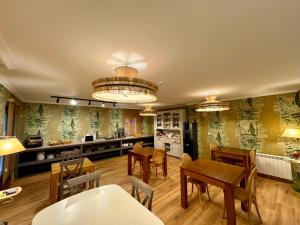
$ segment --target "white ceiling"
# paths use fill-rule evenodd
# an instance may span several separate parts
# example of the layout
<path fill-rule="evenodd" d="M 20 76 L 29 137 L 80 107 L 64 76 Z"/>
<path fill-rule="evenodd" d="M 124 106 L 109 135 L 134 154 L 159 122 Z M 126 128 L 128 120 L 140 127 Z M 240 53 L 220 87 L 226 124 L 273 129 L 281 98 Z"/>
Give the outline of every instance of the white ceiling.
<path fill-rule="evenodd" d="M 191 0 L 187 1 L 171 0 L 30 0 L 23 1 L 11 0 L 0 0 L 0 56 L 8 69 L 0 69 L 1 79 L 17 96 L 26 101 L 51 102 L 51 95 L 87 98 L 91 98 L 92 87 L 91 82 L 96 79 L 114 74 L 111 66 L 106 63 L 111 54 L 120 50 L 137 52 L 143 56 L 148 65 L 147 69 L 140 73 L 139 77 L 156 83 L 160 81 L 164 82 L 158 93 L 159 100 L 157 105 L 163 106 L 197 102 L 207 93 L 220 95 L 222 100 L 289 92 L 300 89 L 300 0 L 254 0 L 250 1 L 240 0 Z"/>

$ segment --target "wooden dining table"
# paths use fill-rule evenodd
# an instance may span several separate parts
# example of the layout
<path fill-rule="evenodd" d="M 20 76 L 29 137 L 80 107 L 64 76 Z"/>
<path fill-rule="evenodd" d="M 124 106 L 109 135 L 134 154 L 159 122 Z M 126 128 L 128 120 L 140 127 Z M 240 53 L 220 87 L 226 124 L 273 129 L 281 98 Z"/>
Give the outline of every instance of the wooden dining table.
<path fill-rule="evenodd" d="M 241 181 L 241 186 L 244 187 L 246 186 L 246 183 L 251 172 L 251 165 L 250 152 L 252 151 L 248 150 L 230 147 L 219 147 L 215 149 L 212 149 L 211 152 L 211 159 L 214 160 L 215 160 L 220 157 L 221 158 L 226 162 L 226 158 L 227 159 L 235 164 L 238 163 L 238 165 L 244 167 L 245 169 L 245 179 Z"/>
<path fill-rule="evenodd" d="M 60 171 L 60 166 L 59 162 L 55 163 L 52 163 L 51 165 L 50 184 L 50 194 L 49 198 L 51 202 L 51 203 L 55 203 L 57 200 L 57 195 L 59 178 L 61 170 Z M 82 170 L 84 174 L 86 173 L 90 173 L 94 172 L 95 166 L 89 159 L 85 157 L 83 162 L 83 166 Z M 71 171 L 72 170 L 72 166 L 70 166 Z"/>
<path fill-rule="evenodd" d="M 245 175 L 245 169 L 242 167 L 228 164 L 221 162 L 205 159 L 199 159 L 191 162 L 188 166 L 184 167 L 180 167 L 181 196 L 181 208 L 188 208 L 187 187 L 187 177 L 194 178 L 205 182 L 218 187 L 222 188 L 224 192 L 224 197 L 225 207 L 227 214 L 227 225 L 236 225 L 236 216 L 234 198 L 234 189 L 241 181 Z"/>
<path fill-rule="evenodd" d="M 128 175 L 132 175 L 132 160 L 134 157 L 138 160 L 142 162 L 143 181 L 146 183 L 148 183 L 149 175 L 149 167 L 150 159 L 152 158 L 155 148 L 151 147 L 144 147 L 143 149 L 139 151 L 129 150 L 128 153 Z M 165 176 L 167 176 L 167 155 L 165 151 L 164 161 L 163 162 L 163 167 Z"/>

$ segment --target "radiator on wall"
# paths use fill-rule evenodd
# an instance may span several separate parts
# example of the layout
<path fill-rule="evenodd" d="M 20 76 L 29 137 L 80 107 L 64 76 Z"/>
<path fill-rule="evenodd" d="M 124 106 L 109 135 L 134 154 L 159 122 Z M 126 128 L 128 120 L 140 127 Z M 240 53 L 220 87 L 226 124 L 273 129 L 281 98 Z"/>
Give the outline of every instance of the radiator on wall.
<path fill-rule="evenodd" d="M 291 164 L 287 157 L 270 155 L 266 154 L 258 153 L 256 154 L 257 158 L 257 167 L 258 173 L 268 175 L 274 177 L 276 177 L 287 180 L 292 180 Z"/>

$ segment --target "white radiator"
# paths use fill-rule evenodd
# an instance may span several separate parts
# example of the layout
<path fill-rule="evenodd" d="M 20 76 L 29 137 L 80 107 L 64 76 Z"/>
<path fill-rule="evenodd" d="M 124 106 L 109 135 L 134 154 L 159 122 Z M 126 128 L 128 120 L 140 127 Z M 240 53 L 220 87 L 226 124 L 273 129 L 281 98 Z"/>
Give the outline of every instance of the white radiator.
<path fill-rule="evenodd" d="M 287 157 L 277 156 L 259 153 L 256 154 L 257 158 L 257 167 L 258 173 L 259 173 L 276 177 L 282 178 L 288 180 L 292 180 L 291 164 Z"/>

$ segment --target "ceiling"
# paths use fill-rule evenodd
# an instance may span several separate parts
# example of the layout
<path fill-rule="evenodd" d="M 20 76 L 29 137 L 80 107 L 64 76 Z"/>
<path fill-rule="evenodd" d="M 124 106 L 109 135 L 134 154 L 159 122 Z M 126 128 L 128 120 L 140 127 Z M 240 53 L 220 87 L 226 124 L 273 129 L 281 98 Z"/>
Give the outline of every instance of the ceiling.
<path fill-rule="evenodd" d="M 200 102 L 203 96 L 209 94 L 218 94 L 222 100 L 236 99 L 296 91 L 300 89 L 300 0 L 254 0 L 250 1 L 232 0 L 223 1 L 209 0 L 191 0 L 187 1 L 159 0 L 144 1 L 138 0 L 28 0 L 24 1 L 10 0 L 0 0 L 0 57 L 6 66 L 0 69 L 1 82 L 23 100 L 33 102 L 55 102 L 49 96 L 54 95 L 85 98 L 91 98 L 92 87 L 91 82 L 98 78 L 113 75 L 113 68 L 106 63 L 111 54 L 118 51 L 137 52 L 143 56 L 148 65 L 147 69 L 140 73 L 139 77 L 156 83 L 163 82 L 159 89 L 157 106 L 166 106 Z"/>

